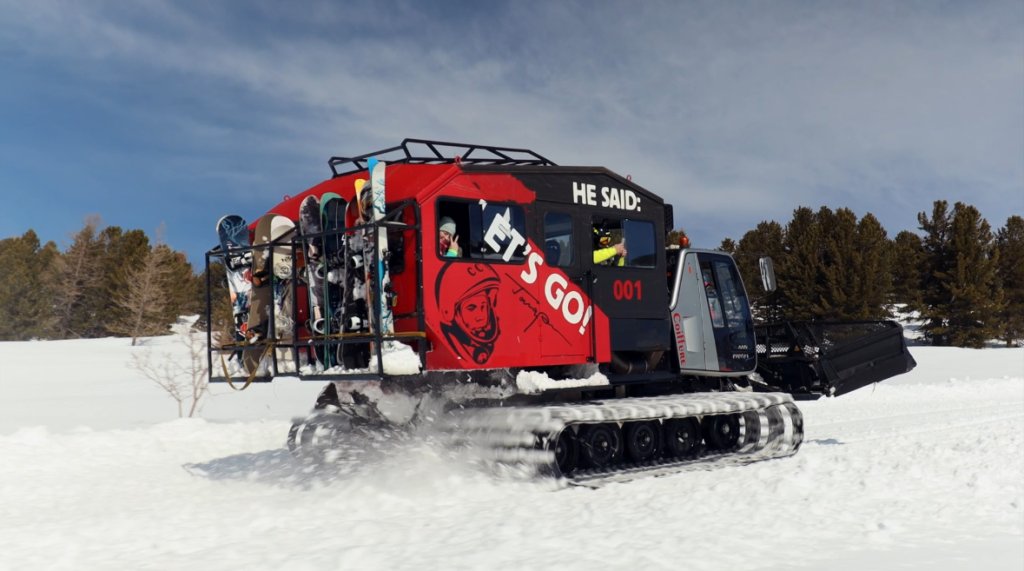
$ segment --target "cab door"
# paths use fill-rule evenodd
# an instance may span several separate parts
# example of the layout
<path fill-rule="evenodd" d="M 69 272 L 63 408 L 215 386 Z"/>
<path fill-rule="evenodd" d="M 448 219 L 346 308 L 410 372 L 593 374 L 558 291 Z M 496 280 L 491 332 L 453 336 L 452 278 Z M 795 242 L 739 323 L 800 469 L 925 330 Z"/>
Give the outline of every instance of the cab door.
<path fill-rule="evenodd" d="M 754 341 L 753 323 L 747 296 L 734 261 L 729 255 L 720 252 L 690 250 L 681 255 L 677 271 L 671 317 L 680 370 L 686 371 L 730 374 L 751 372 L 756 366 L 756 347 Z"/>
<path fill-rule="evenodd" d="M 610 217 L 606 215 L 596 215 L 590 221 L 590 250 L 583 261 L 589 275 L 589 285 L 595 302 L 609 318 L 611 347 L 612 351 L 633 351 L 646 353 L 666 349 L 670 346 L 668 321 L 665 310 L 668 305 L 668 294 L 665 284 L 665 256 L 658 239 L 659 225 L 650 220 Z M 604 259 L 608 248 L 612 248 L 623 243 L 623 254 Z"/>

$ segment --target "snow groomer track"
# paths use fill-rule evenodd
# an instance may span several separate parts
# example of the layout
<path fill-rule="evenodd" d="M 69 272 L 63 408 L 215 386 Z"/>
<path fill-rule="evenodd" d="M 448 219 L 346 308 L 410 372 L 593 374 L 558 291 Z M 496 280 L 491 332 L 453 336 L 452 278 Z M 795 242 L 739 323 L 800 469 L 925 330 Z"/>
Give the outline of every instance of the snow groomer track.
<path fill-rule="evenodd" d="M 568 483 L 590 486 L 693 469 L 707 469 L 789 456 L 798 450 L 803 439 L 803 422 L 801 414 L 789 395 L 778 393 L 700 393 L 693 394 L 597 401 L 554 406 L 508 407 L 458 411 L 446 427 L 454 439 L 468 446 L 482 448 L 489 463 L 527 468 L 527 473 L 566 479 Z"/>

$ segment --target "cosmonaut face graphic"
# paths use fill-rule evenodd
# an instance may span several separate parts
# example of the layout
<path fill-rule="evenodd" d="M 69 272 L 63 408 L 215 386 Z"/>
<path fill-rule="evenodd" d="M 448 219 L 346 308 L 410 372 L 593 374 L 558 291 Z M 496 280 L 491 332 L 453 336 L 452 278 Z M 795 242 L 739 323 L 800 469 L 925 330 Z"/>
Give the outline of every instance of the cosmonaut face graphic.
<path fill-rule="evenodd" d="M 453 262 L 445 266 L 440 272 L 436 283 L 438 307 L 442 317 L 442 329 L 450 345 L 461 356 L 468 357 L 478 364 L 482 364 L 488 360 L 494 349 L 494 344 L 500 334 L 499 320 L 496 314 L 497 299 L 500 280 L 496 272 L 486 264 Z"/>

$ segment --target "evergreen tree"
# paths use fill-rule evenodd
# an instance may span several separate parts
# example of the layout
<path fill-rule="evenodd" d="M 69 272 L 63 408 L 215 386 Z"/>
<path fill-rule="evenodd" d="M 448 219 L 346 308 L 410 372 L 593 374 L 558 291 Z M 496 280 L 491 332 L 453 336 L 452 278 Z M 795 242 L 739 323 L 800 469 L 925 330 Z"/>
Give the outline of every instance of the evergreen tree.
<path fill-rule="evenodd" d="M 785 315 L 784 298 L 780 290 L 770 293 L 764 291 L 761 282 L 759 261 L 763 257 L 767 256 L 772 258 L 777 274 L 785 271 L 784 234 L 782 226 L 776 221 L 761 221 L 754 230 L 748 231 L 734 247 L 733 253 L 749 296 L 755 317 L 762 322 L 771 322 L 783 319 Z"/>
<path fill-rule="evenodd" d="M 857 222 L 856 238 L 853 246 L 854 274 L 857 279 L 854 301 L 848 314 L 852 319 L 869 320 L 884 319 L 892 317 L 886 307 L 892 291 L 892 263 L 888 237 L 884 228 L 873 214 L 868 213 Z"/>
<path fill-rule="evenodd" d="M 108 336 L 120 332 L 111 328 L 110 323 L 123 322 L 127 317 L 125 308 L 111 301 L 121 297 L 130 287 L 129 279 L 133 270 L 145 264 L 150 251 L 150 242 L 144 231 L 136 229 L 126 231 L 117 226 L 103 228 L 98 237 L 101 251 L 100 258 L 97 263 L 100 275 L 100 284 L 88 293 L 85 304 L 93 316 L 91 327 L 87 329 L 86 336 L 93 337 Z M 174 319 L 163 324 L 170 325 Z"/>
<path fill-rule="evenodd" d="M 199 304 L 199 288 L 205 286 L 194 273 L 192 267 L 184 253 L 175 251 L 162 244 L 155 247 L 162 250 L 161 257 L 165 260 L 166 272 L 161 288 L 166 293 L 167 301 L 167 307 L 162 319 L 165 325 L 169 325 L 177 322 L 179 317 L 195 315 L 205 311 L 205 299 Z"/>
<path fill-rule="evenodd" d="M 1005 304 L 1000 314 L 1002 329 L 1001 337 L 1009 347 L 1024 341 L 1024 218 L 1015 214 L 1007 220 L 1006 225 L 997 232 L 996 245 L 998 256 L 997 274 L 1003 290 Z"/>
<path fill-rule="evenodd" d="M 817 294 L 818 301 L 813 305 L 814 317 L 829 319 L 851 319 L 858 301 L 857 297 L 864 277 L 858 273 L 858 253 L 855 248 L 857 236 L 857 217 L 850 209 L 842 208 L 833 213 L 828 207 L 822 207 L 816 215 L 816 223 L 822 239 L 818 271 L 821 277 Z"/>
<path fill-rule="evenodd" d="M 925 253 L 921 238 L 915 233 L 905 230 L 898 233 L 890 244 L 890 257 L 892 261 L 892 274 L 893 288 L 890 297 L 890 302 L 894 304 L 904 304 L 907 311 L 920 311 L 922 307 L 922 290 L 925 262 Z"/>
<path fill-rule="evenodd" d="M 58 254 L 56 245 L 50 242 L 42 246 L 36 233 L 30 229 L 20 237 L 0 240 L 0 267 L 5 268 L 0 274 L 0 340 L 24 340 L 51 336 L 55 327 L 51 300 L 51 283 L 47 277 L 51 272 Z"/>
<path fill-rule="evenodd" d="M 807 207 L 799 207 L 794 212 L 791 221 L 787 224 L 783 241 L 784 251 L 783 264 L 777 265 L 778 285 L 784 304 L 788 311 L 787 318 L 796 320 L 821 318 L 822 287 L 825 280 L 821 270 L 823 266 L 823 237 L 814 212 Z"/>
<path fill-rule="evenodd" d="M 949 213 L 946 201 L 935 201 L 931 218 L 923 212 L 917 216 L 925 235 L 924 247 L 928 272 L 923 289 L 923 316 L 927 321 L 922 331 L 933 344 L 979 347 L 999 334 L 999 314 L 1002 309 L 1002 297 L 996 273 L 998 259 L 990 226 L 973 206 L 955 203 L 953 213 Z"/>

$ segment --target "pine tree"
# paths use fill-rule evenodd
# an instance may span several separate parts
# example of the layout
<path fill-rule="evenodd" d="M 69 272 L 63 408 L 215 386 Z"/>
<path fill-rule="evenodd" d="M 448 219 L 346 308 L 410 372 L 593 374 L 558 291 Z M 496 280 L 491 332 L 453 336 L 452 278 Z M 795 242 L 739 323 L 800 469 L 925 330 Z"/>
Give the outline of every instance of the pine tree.
<path fill-rule="evenodd" d="M 166 274 L 161 286 L 167 297 L 167 307 L 162 319 L 164 323 L 169 324 L 175 323 L 180 317 L 195 315 L 205 310 L 205 304 L 198 303 L 198 289 L 200 283 L 184 253 L 175 251 L 162 244 L 155 247 L 163 250 L 161 255 L 165 261 Z"/>
<path fill-rule="evenodd" d="M 87 295 L 86 305 L 98 318 L 93 320 L 92 326 L 86 334 L 90 337 L 101 337 L 123 332 L 112 329 L 109 324 L 125 321 L 127 309 L 111 301 L 120 298 L 130 286 L 128 279 L 132 270 L 143 265 L 150 251 L 150 240 L 142 230 L 135 229 L 126 231 L 117 226 L 103 228 L 99 235 L 99 241 L 101 248 L 101 257 L 97 264 L 99 271 L 100 284 Z M 174 323 L 173 318 L 163 325 Z"/>
<path fill-rule="evenodd" d="M 889 245 L 890 257 L 892 261 L 892 274 L 893 288 L 890 297 L 890 304 L 903 304 L 908 311 L 920 311 L 922 307 L 922 288 L 926 255 L 924 249 L 921 238 L 915 233 L 905 230 L 898 233 Z"/>
<path fill-rule="evenodd" d="M 46 277 L 51 272 L 58 254 L 56 245 L 50 242 L 42 246 L 36 233 L 31 229 L 19 237 L 0 240 L 0 265 L 4 270 L 0 275 L 0 340 L 22 340 L 52 336 L 54 322 L 51 301 L 50 282 Z"/>
<path fill-rule="evenodd" d="M 797 320 L 806 319 L 813 319 L 821 317 L 822 288 L 825 281 L 821 271 L 823 264 L 823 238 L 814 212 L 805 207 L 799 207 L 793 212 L 793 217 L 786 227 L 783 241 L 784 253 L 782 268 L 777 267 L 778 283 L 784 305 L 788 310 L 788 318 Z"/>
<path fill-rule="evenodd" d="M 887 233 L 872 213 L 868 213 L 857 222 L 856 237 L 853 249 L 854 269 L 853 273 L 857 281 L 854 297 L 854 302 L 851 306 L 849 316 L 853 319 L 868 320 L 883 319 L 892 317 L 886 307 L 892 291 L 892 269 L 891 255 Z"/>
<path fill-rule="evenodd" d="M 1000 314 L 1000 320 L 1002 327 L 1001 337 L 1009 347 L 1020 343 L 1024 338 L 1024 219 L 1017 214 L 1008 218 L 1006 225 L 997 232 L 996 243 L 998 254 L 997 274 L 1003 291 L 1005 304 Z"/>
<path fill-rule="evenodd" d="M 760 267 L 759 262 L 762 257 L 771 257 L 777 274 L 785 271 L 784 231 L 781 225 L 774 221 L 761 221 L 754 230 L 748 231 L 734 248 L 733 253 L 751 301 L 755 318 L 763 322 L 771 322 L 783 319 L 785 314 L 784 299 L 779 288 L 770 293 L 765 292 L 761 284 Z"/>
<path fill-rule="evenodd" d="M 856 249 L 855 244 L 857 237 L 857 217 L 850 209 L 842 208 L 833 213 L 828 207 L 822 207 L 815 216 L 815 221 L 822 239 L 818 271 L 822 277 L 817 296 L 818 301 L 814 305 L 814 316 L 818 318 L 835 319 L 851 319 L 858 301 L 857 297 L 862 279 L 857 267 L 859 254 Z"/>
<path fill-rule="evenodd" d="M 925 235 L 924 246 L 928 271 L 923 290 L 923 317 L 928 321 L 921 330 L 933 344 L 979 347 L 999 334 L 999 314 L 1002 309 L 1002 297 L 996 274 L 998 259 L 990 226 L 973 206 L 957 202 L 951 215 L 946 201 L 935 201 L 931 219 L 923 212 L 917 216 Z"/>

